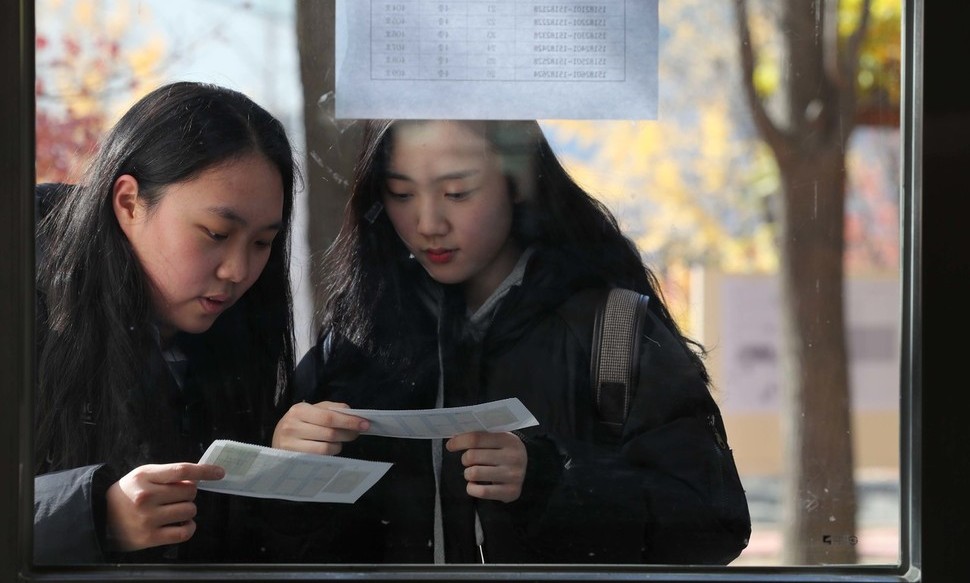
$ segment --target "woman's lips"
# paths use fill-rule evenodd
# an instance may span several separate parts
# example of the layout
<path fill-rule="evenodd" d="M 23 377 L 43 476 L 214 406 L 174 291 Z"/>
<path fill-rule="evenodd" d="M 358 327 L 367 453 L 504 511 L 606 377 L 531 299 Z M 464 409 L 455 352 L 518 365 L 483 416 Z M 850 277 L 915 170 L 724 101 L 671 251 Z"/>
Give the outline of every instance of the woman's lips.
<path fill-rule="evenodd" d="M 220 296 L 207 296 L 200 298 L 200 303 L 205 312 L 211 314 L 217 314 L 224 310 L 228 305 L 228 298 Z"/>
<path fill-rule="evenodd" d="M 456 250 L 442 249 L 427 249 L 425 253 L 429 261 L 436 264 L 441 264 L 449 262 L 452 258 Z"/>

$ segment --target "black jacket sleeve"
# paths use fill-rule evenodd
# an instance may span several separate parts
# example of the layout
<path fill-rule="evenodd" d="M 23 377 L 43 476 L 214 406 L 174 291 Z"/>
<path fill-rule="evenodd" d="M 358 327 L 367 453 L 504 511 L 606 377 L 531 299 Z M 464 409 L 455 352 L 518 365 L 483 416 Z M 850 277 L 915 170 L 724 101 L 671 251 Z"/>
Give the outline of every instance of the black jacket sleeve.
<path fill-rule="evenodd" d="M 34 478 L 34 562 L 41 565 L 104 563 L 103 541 L 104 537 L 104 501 L 110 480 L 97 479 L 104 468 L 100 464 L 39 475 Z"/>
<path fill-rule="evenodd" d="M 679 564 L 728 564 L 746 547 L 751 530 L 747 502 L 726 437 L 719 410 L 702 378 L 670 331 L 651 315 L 641 343 L 640 372 L 636 394 L 618 445 L 599 440 L 546 435 L 555 445 L 561 466 L 558 482 L 551 490 L 540 516 L 533 512 L 524 527 L 525 540 L 552 562 Z"/>
<path fill-rule="evenodd" d="M 701 564 L 726 564 L 735 559 L 748 544 L 751 526 L 747 501 L 728 442 L 720 411 L 703 379 L 671 332 L 651 315 L 644 335 L 637 395 L 624 430 L 623 458 L 636 467 L 653 471 L 643 474 L 643 493 L 649 517 L 645 532 L 644 561 Z"/>

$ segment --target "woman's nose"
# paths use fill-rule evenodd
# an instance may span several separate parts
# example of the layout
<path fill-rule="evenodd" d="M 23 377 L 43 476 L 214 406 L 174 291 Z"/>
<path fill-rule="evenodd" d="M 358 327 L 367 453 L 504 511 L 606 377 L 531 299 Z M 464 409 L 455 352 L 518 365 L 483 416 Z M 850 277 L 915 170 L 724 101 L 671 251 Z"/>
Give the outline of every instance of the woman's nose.
<path fill-rule="evenodd" d="M 418 206 L 417 228 L 418 232 L 422 235 L 430 237 L 443 235 L 447 233 L 448 229 L 448 222 L 441 204 L 433 200 L 425 200 Z"/>
<path fill-rule="evenodd" d="M 249 271 L 249 256 L 245 249 L 238 245 L 237 248 L 230 250 L 224 257 L 217 269 L 217 276 L 221 279 L 230 281 L 234 283 L 239 283 L 243 281 L 247 278 Z"/>

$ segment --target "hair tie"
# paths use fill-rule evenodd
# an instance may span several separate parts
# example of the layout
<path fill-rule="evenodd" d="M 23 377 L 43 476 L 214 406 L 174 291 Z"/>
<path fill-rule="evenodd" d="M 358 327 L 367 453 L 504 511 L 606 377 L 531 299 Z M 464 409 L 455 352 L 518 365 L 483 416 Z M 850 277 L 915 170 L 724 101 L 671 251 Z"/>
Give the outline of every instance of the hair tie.
<path fill-rule="evenodd" d="M 364 217 L 370 224 L 374 223 L 380 214 L 383 209 L 383 205 L 379 202 L 375 202 L 371 207 L 365 214 Z"/>

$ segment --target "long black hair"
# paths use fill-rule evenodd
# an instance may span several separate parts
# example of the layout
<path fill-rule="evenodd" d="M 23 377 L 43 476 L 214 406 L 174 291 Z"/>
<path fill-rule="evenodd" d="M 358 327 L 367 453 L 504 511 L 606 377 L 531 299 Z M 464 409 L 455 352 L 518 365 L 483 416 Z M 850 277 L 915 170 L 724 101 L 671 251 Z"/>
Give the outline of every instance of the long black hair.
<path fill-rule="evenodd" d="M 253 286 L 203 334 L 180 334 L 176 340 L 192 361 L 202 365 L 212 423 L 228 437 L 260 438 L 273 417 L 272 409 L 288 384 L 294 356 L 292 305 L 289 276 L 289 245 L 295 170 L 291 147 L 281 122 L 240 92 L 204 83 L 177 82 L 156 89 L 137 102 L 104 137 L 85 173 L 76 185 L 65 189 L 38 227 L 39 262 L 37 279 L 39 323 L 38 389 L 35 407 L 35 469 L 54 470 L 97 462 L 123 461 L 132 465 L 152 461 L 152 431 L 157 413 L 147 404 L 158 398 L 145 373 L 153 350 L 158 351 L 149 284 L 129 242 L 120 227 L 112 207 L 113 183 L 126 173 L 138 179 L 139 194 L 151 210 L 165 195 L 167 186 L 192 179 L 208 169 L 253 153 L 265 156 L 280 173 L 283 185 L 283 226 L 274 241 L 267 264 Z M 140 406 L 133 403 L 140 396 L 148 399 Z"/>
<path fill-rule="evenodd" d="M 399 124 L 427 122 L 396 120 L 370 120 L 364 125 L 362 145 L 355 169 L 354 184 L 340 232 L 324 258 L 323 268 L 329 281 L 326 303 L 320 316 L 322 335 L 331 331 L 400 371 L 420 362 L 420 353 L 429 349 L 430 341 L 422 332 L 421 312 L 416 309 L 415 281 L 421 274 L 385 213 L 379 213 L 394 130 Z M 559 161 L 537 122 L 531 121 L 460 121 L 484 137 L 498 155 L 511 192 L 517 193 L 513 221 L 513 235 L 523 248 L 532 245 L 550 247 L 568 256 L 570 264 L 610 286 L 630 288 L 651 296 L 649 307 L 681 341 L 706 381 L 710 379 L 702 360 L 703 346 L 683 334 L 667 309 L 657 277 L 644 263 L 634 243 L 623 234 L 613 213 L 576 183 Z"/>

